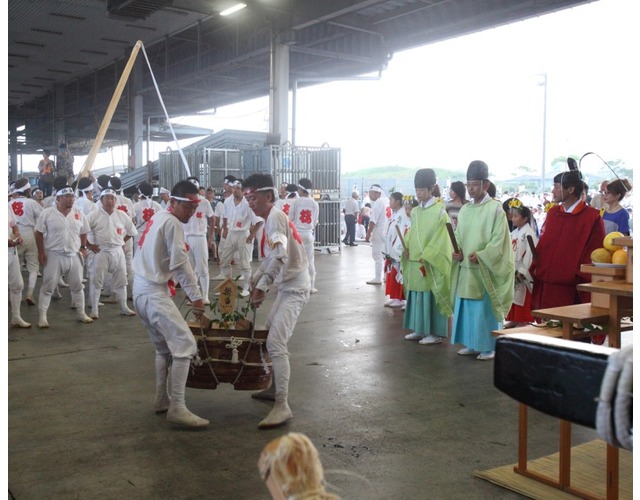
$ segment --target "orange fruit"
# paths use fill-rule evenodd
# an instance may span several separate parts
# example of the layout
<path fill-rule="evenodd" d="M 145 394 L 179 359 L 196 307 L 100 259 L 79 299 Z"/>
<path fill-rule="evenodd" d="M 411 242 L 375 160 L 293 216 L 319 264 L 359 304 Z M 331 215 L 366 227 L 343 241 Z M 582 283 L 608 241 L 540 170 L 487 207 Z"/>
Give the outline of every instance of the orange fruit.
<path fill-rule="evenodd" d="M 592 262 L 599 263 L 611 263 L 612 259 L 612 253 L 605 248 L 598 248 L 591 253 L 591 258 Z"/>
<path fill-rule="evenodd" d="M 605 237 L 603 241 L 603 247 L 613 252 L 619 250 L 623 248 L 622 246 L 614 245 L 612 242 L 613 239 L 625 236 L 620 232 L 614 231 L 615 232 L 608 233 Z"/>
<path fill-rule="evenodd" d="M 612 256 L 611 262 L 614 264 L 622 264 L 626 265 L 627 261 L 627 254 L 626 250 L 622 249 L 615 251 Z"/>

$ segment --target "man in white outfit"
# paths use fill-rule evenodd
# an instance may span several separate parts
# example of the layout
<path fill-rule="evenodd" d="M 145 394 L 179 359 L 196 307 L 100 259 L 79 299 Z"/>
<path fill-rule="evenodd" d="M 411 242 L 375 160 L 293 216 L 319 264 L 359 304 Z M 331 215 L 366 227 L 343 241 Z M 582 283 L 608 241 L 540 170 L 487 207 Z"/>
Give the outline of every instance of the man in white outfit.
<path fill-rule="evenodd" d="M 378 184 L 373 184 L 370 188 L 368 193 L 373 204 L 372 211 L 367 233 L 365 240 L 371 242 L 373 261 L 374 259 L 375 273 L 374 278 L 366 282 L 367 284 L 376 285 L 382 284 L 382 277 L 384 261 L 383 254 L 385 245 L 384 230 L 386 218 L 386 211 L 387 207 L 382 194 L 382 187 Z"/>
<path fill-rule="evenodd" d="M 315 229 L 318 223 L 319 217 L 319 204 L 311 197 L 312 181 L 307 178 L 301 178 L 298 183 L 298 198 L 291 200 L 291 205 L 288 216 L 295 226 L 302 239 L 308 262 L 308 268 L 310 279 L 310 293 L 313 294 L 317 292 L 315 285 L 315 251 L 314 247 L 315 237 Z"/>
<path fill-rule="evenodd" d="M 214 214 L 210 202 L 203 196 L 199 195 L 199 202 L 195 212 L 191 218 L 183 226 L 185 238 L 188 248 L 188 253 L 191 265 L 195 272 L 199 282 L 204 304 L 206 305 L 210 304 L 209 293 L 210 278 L 208 260 L 209 254 L 209 250 L 214 244 L 214 231 L 213 227 L 214 223 Z M 199 183 L 197 178 L 193 177 L 187 179 L 199 189 Z"/>
<path fill-rule="evenodd" d="M 34 235 L 34 229 L 37 220 L 43 209 L 36 201 L 31 198 L 31 187 L 27 178 L 21 178 L 16 181 L 13 192 L 14 198 L 9 204 L 9 211 L 13 213 L 22 239 L 22 244 L 16 247 L 19 262 L 21 263 L 25 259 L 28 273 L 27 291 L 25 300 L 28 305 L 35 305 L 33 294 L 35 288 L 39 270 L 38 253 Z"/>
<path fill-rule="evenodd" d="M 140 236 L 147 222 L 152 218 L 154 214 L 162 210 L 161 205 L 152 199 L 153 187 L 149 182 L 143 181 L 138 185 L 139 201 L 133 204 L 133 222 L 136 228 L 137 233 L 134 237 L 133 250 L 135 255 Z"/>
<path fill-rule="evenodd" d="M 120 177 L 114 176 L 110 177 L 106 187 L 115 190 L 117 194 L 116 209 L 123 212 L 133 221 L 133 201 L 122 194 L 121 183 Z M 127 285 L 129 290 L 131 290 L 133 275 L 132 267 L 133 251 L 133 240 L 131 238 L 125 242 L 124 249 L 127 274 Z M 113 303 L 117 303 L 117 299 L 111 289 L 110 277 L 108 274 L 105 283 L 105 290 L 111 290 L 111 295 L 103 302 Z M 99 190 L 101 194 L 103 189 Z"/>
<path fill-rule="evenodd" d="M 163 210 L 167 209 L 169 207 L 170 203 L 170 192 L 167 188 L 161 187 L 158 194 L 161 201 L 160 200 L 159 204 Z"/>
<path fill-rule="evenodd" d="M 23 244 L 23 242 L 16 219 L 12 211 L 8 210 L 9 219 L 8 224 L 9 231 L 8 246 L 8 281 L 9 295 L 11 310 L 11 326 L 18 328 L 30 328 L 31 324 L 23 320 L 20 313 L 20 308 L 22 297 L 22 293 L 24 286 L 20 263 L 18 258 L 17 247 Z"/>
<path fill-rule="evenodd" d="M 77 194 L 75 202 L 75 206 L 78 208 L 87 216 L 93 211 L 97 209 L 96 203 L 93 200 L 93 182 L 87 177 L 83 177 L 78 181 L 77 188 Z"/>
<path fill-rule="evenodd" d="M 249 243 L 252 243 L 260 223 L 243 195 L 243 186 L 240 180 L 236 180 L 233 185 L 232 195 L 224 201 L 224 214 L 222 226 L 222 238 L 226 239 L 220 254 L 220 262 L 221 272 L 225 278 L 232 277 L 232 268 L 231 263 L 234 253 L 238 251 L 239 265 L 242 273 L 241 278 L 245 282 L 241 294 L 244 298 L 249 295 L 249 282 L 251 275 Z"/>
<path fill-rule="evenodd" d="M 147 224 L 141 237 L 134 261 L 134 282 L 133 297 L 135 310 L 147 329 L 150 340 L 155 349 L 156 390 L 155 413 L 167 412 L 167 421 L 188 427 L 205 427 L 210 422 L 197 416 L 187 409 L 185 401 L 185 389 L 191 360 L 197 352 L 196 341 L 185 320 L 169 294 L 168 285 L 169 280 L 177 280 L 191 301 L 193 307 L 205 310 L 196 276 L 189 261 L 182 225 L 188 221 L 197 209 L 200 202 L 197 187 L 189 181 L 184 180 L 177 183 L 171 191 L 170 210 L 159 211 Z M 167 391 L 168 370 L 171 369 L 171 398 Z"/>
<path fill-rule="evenodd" d="M 265 221 L 266 244 L 265 257 L 259 269 L 253 276 L 250 303 L 257 308 L 261 305 L 271 285 L 277 286 L 277 295 L 266 322 L 269 331 L 266 343 L 267 349 L 272 361 L 273 375 L 272 387 L 254 395 L 256 398 L 276 400 L 270 414 L 258 424 L 258 428 L 268 428 L 282 425 L 294 416 L 288 405 L 288 392 L 290 373 L 289 353 L 287 345 L 295 327 L 298 317 L 309 298 L 310 285 L 307 260 L 301 238 L 294 226 L 283 212 L 274 206 L 276 194 L 272 177 L 266 174 L 252 174 L 244 183 L 244 194 L 252 210 Z"/>
<path fill-rule="evenodd" d="M 39 261 L 43 268 L 43 275 L 38 302 L 39 312 L 39 318 L 38 327 L 43 328 L 49 328 L 47 313 L 51 301 L 52 295 L 62 276 L 66 275 L 69 288 L 71 292 L 72 301 L 76 307 L 77 320 L 83 323 L 92 323 L 93 321 L 85 312 L 85 304 L 84 287 L 82 283 L 83 266 L 82 261 L 86 253 L 86 236 L 90 229 L 86 218 L 82 212 L 74 206 L 74 189 L 68 186 L 56 191 L 56 206 L 44 209 L 38 219 L 34 232 L 39 256 Z"/>
<path fill-rule="evenodd" d="M 226 243 L 226 238 L 223 238 L 222 233 L 222 225 L 224 217 L 225 203 L 224 203 L 228 198 L 232 197 L 233 191 L 233 186 L 237 179 L 232 175 L 228 175 L 224 177 L 223 188 L 223 197 L 221 202 L 218 202 L 214 211 L 214 226 L 217 233 L 218 240 L 217 243 L 217 253 L 218 263 L 220 263 L 220 256 L 222 253 L 223 248 Z M 212 278 L 214 280 L 223 280 L 226 278 L 221 271 L 216 277 Z"/>
<path fill-rule="evenodd" d="M 120 309 L 120 314 L 126 316 L 134 316 L 135 312 L 127 307 L 127 282 L 124 249 L 125 242 L 137 234 L 136 230 L 130 218 L 121 211 L 115 209 L 117 199 L 115 191 L 107 188 L 100 194 L 101 207 L 91 213 L 88 217 L 89 227 L 93 234 L 93 242 L 87 244 L 87 248 L 94 254 L 91 271 L 91 311 L 89 316 L 93 319 L 99 319 L 99 299 L 106 273 L 111 276 L 111 287 L 116 296 Z"/>

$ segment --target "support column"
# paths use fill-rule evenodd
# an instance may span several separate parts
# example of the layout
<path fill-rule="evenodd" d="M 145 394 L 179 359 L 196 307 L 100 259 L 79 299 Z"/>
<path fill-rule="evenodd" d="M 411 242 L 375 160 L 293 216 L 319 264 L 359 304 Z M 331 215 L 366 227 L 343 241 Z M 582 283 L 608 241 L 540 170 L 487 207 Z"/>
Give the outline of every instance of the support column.
<path fill-rule="evenodd" d="M 289 46 L 284 44 L 280 43 L 276 37 L 272 42 L 271 75 L 271 87 L 272 91 L 270 95 L 272 115 L 270 121 L 270 133 L 280 135 L 280 144 L 289 141 L 288 121 L 289 123 Z"/>
<path fill-rule="evenodd" d="M 54 146 L 56 147 L 56 152 L 59 144 L 66 142 L 65 131 L 65 115 L 64 110 L 65 106 L 64 89 L 64 84 L 59 83 L 55 85 L 54 119 L 55 117 L 55 128 L 54 132 L 56 139 Z"/>
<path fill-rule="evenodd" d="M 138 93 L 142 86 L 142 72 L 144 59 L 141 58 L 136 61 L 131 73 L 129 82 L 130 86 L 129 125 L 128 135 L 129 149 L 129 169 L 141 168 L 143 164 L 144 121 L 143 110 L 143 97 Z"/>

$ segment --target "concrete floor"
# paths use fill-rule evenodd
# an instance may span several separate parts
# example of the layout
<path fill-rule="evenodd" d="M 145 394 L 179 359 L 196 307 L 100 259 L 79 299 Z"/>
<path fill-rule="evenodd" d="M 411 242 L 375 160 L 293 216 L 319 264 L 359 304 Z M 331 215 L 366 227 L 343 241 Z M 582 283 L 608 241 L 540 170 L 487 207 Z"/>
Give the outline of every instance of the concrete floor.
<path fill-rule="evenodd" d="M 138 319 L 119 317 L 117 305 L 104 305 L 99 322 L 88 325 L 76 323 L 67 288 L 62 290 L 63 299 L 52 302 L 49 317 L 51 329 L 8 330 L 8 486 L 11 498 L 22 500 L 50 498 L 69 499 L 119 498 L 165 499 L 270 499 L 255 466 L 261 450 L 268 441 L 287 431 L 305 432 L 318 447 L 332 491 L 344 499 L 515 499 L 521 496 L 473 477 L 472 472 L 516 462 L 517 404 L 493 387 L 493 363 L 456 355 L 457 347 L 446 344 L 425 347 L 403 339 L 402 311 L 383 307 L 383 288 L 364 284 L 374 273 L 370 247 L 362 244 L 335 254 L 316 254 L 317 292 L 303 310 L 290 345 L 292 372 L 289 401 L 295 418 L 282 429 L 258 430 L 256 425 L 268 412 L 271 404 L 251 399 L 248 391 L 234 391 L 230 384 L 223 384 L 216 390 L 187 389 L 187 404 L 195 413 L 212 421 L 208 429 L 200 431 L 181 430 L 154 413 L 154 352 Z M 530 457 L 537 457 L 557 451 L 558 422 L 552 418 L 530 411 Z M 574 425 L 574 445 L 594 439 L 595 431 Z M 37 307 L 23 306 L 23 318 L 37 324 Z M 211 277 L 218 274 L 218 266 L 211 263 Z M 259 313 L 258 324 L 266 318 L 266 308 Z"/>

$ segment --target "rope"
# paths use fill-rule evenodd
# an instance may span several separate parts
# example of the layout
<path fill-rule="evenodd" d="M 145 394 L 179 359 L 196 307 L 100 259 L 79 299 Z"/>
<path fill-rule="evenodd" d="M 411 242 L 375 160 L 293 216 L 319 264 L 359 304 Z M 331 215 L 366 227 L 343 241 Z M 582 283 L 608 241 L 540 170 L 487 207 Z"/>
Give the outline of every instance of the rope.
<path fill-rule="evenodd" d="M 633 388 L 632 384 L 633 374 L 633 346 L 631 345 L 609 356 L 608 365 L 601 386 L 596 415 L 596 429 L 599 437 L 611 445 L 631 450 L 633 449 Z"/>
<path fill-rule="evenodd" d="M 188 177 L 192 176 L 187 162 L 182 149 L 179 144 L 163 100 L 156 80 L 148 57 L 145 50 L 144 46 L 141 42 L 141 48 L 148 66 L 158 97 L 166 118 L 166 121 L 171 131 L 173 138 L 178 150 Z"/>

